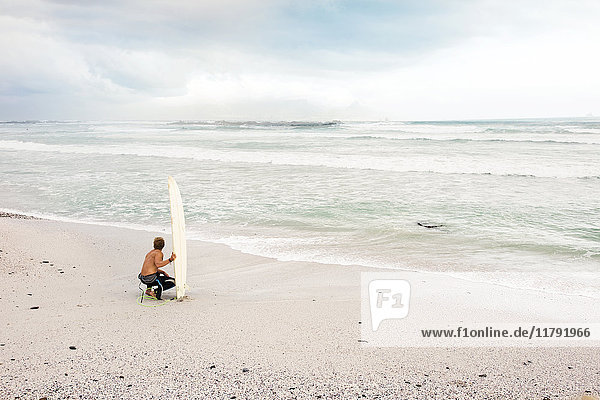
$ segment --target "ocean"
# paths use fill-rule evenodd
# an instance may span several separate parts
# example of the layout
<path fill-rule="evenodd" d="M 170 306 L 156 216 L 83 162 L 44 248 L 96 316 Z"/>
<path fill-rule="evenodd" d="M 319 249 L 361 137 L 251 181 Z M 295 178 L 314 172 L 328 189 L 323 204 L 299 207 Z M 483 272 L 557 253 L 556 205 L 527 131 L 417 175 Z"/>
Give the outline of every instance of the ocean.
<path fill-rule="evenodd" d="M 442 273 L 460 277 L 543 291 L 600 297 L 600 120 L 590 118 L 477 121 L 411 122 L 308 122 L 146 121 L 116 122 L 48 121 L 0 122 L 0 209 L 59 220 L 95 223 L 169 232 L 170 225 L 167 176 L 172 174 L 179 184 L 185 208 L 189 238 L 222 243 L 244 252 L 281 259 Z"/>

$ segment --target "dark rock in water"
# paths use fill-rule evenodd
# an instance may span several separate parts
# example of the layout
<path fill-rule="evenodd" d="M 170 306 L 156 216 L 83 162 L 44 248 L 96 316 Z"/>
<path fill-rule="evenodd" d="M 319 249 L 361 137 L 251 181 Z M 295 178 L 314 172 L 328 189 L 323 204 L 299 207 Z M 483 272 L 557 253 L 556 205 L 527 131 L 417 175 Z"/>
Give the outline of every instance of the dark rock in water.
<path fill-rule="evenodd" d="M 30 308 L 30 309 L 35 310 L 35 309 L 39 309 L 39 306 L 33 306 L 31 307 Z"/>
<path fill-rule="evenodd" d="M 76 347 L 74 346 L 69 346 L 69 349 L 72 350 L 76 350 Z"/>
<path fill-rule="evenodd" d="M 417 225 L 430 229 L 436 228 L 440 228 L 446 226 L 443 224 L 435 223 L 417 222 Z"/>

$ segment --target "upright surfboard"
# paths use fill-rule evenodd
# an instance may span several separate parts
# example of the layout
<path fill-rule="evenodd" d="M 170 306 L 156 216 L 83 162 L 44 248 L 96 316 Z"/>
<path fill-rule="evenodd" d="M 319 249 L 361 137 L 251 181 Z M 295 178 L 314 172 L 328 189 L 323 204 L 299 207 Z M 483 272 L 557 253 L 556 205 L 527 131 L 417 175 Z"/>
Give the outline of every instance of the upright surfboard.
<path fill-rule="evenodd" d="M 187 251 L 185 233 L 185 221 L 183 207 L 180 192 L 177 184 L 173 177 L 169 176 L 168 181 L 169 196 L 170 200 L 171 220 L 173 248 L 176 258 L 174 262 L 174 266 L 176 286 L 176 296 L 178 300 L 184 297 L 186 288 L 187 262 Z"/>

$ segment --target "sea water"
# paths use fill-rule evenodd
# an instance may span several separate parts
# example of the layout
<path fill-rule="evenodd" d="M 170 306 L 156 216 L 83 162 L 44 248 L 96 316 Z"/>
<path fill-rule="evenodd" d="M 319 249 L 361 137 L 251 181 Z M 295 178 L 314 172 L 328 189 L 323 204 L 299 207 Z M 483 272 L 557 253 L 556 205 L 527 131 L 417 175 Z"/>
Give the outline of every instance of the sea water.
<path fill-rule="evenodd" d="M 599 297 L 600 279 L 600 119 L 578 119 L 423 122 L 313 122 L 139 121 L 129 122 L 33 121 L 0 123 L 0 209 L 53 218 L 168 231 L 170 220 L 166 176 L 175 176 L 181 190 L 190 238 L 224 243 L 245 252 L 282 259 L 436 272 L 543 290 Z"/>

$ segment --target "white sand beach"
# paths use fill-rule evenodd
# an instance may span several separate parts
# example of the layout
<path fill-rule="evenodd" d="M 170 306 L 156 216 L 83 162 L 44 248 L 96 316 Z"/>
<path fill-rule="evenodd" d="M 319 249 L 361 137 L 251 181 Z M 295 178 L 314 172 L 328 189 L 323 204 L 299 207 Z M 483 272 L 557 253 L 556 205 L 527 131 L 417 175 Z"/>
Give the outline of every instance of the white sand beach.
<path fill-rule="evenodd" d="M 360 346 L 360 272 L 368 268 L 280 261 L 244 254 L 222 245 L 189 241 L 189 299 L 156 307 L 140 307 L 135 299 L 139 296 L 137 276 L 144 253 L 148 251 L 155 233 L 103 226 L 21 218 L 0 217 L 0 269 L 4 289 L 0 297 L 0 398 L 5 399 L 140 399 L 282 399 L 305 398 L 450 399 L 556 399 L 597 398 L 600 388 L 600 348 L 521 348 L 517 347 L 445 348 L 372 348 Z M 554 295 L 407 271 L 411 282 L 428 282 L 422 287 L 430 291 L 430 308 L 424 322 L 442 312 L 445 289 L 462 290 L 479 299 L 475 302 L 456 301 L 456 313 L 475 313 L 484 321 L 498 321 L 498 299 L 512 298 L 501 307 L 507 315 L 543 314 L 549 300 L 559 304 L 559 313 L 576 313 L 597 319 L 597 299 Z"/>

